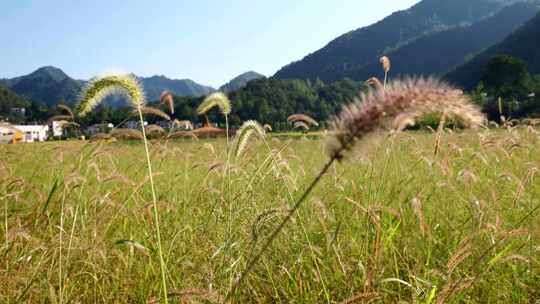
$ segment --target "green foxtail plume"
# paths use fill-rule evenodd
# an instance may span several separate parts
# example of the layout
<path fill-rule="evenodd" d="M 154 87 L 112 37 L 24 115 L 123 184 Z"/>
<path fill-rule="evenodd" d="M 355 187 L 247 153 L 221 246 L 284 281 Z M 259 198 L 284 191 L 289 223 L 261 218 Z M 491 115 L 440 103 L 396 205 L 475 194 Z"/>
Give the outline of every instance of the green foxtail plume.
<path fill-rule="evenodd" d="M 295 123 L 296 122 L 302 122 L 309 126 L 309 125 L 317 127 L 319 126 L 319 124 L 316 120 L 309 116 L 304 114 L 292 114 L 294 115 L 290 115 L 287 120 L 289 122 Z"/>
<path fill-rule="evenodd" d="M 253 135 L 257 135 L 260 137 L 264 138 L 266 134 L 264 128 L 257 122 L 253 120 L 249 120 L 244 123 L 237 132 L 234 144 L 234 148 L 233 152 L 236 157 L 240 157 L 242 155 L 246 148 L 250 138 Z"/>
<path fill-rule="evenodd" d="M 141 86 L 135 78 L 126 74 L 109 74 L 92 79 L 86 87 L 83 92 L 76 112 L 82 117 L 91 111 L 107 97 L 114 94 L 122 94 L 126 96 L 133 107 L 139 108 L 145 105 L 146 99 L 144 92 Z"/>
<path fill-rule="evenodd" d="M 226 116 L 230 114 L 231 110 L 231 105 L 230 101 L 224 93 L 218 92 L 210 95 L 199 105 L 197 111 L 199 115 L 205 114 L 211 109 L 217 105 L 222 113 L 222 114 Z"/>

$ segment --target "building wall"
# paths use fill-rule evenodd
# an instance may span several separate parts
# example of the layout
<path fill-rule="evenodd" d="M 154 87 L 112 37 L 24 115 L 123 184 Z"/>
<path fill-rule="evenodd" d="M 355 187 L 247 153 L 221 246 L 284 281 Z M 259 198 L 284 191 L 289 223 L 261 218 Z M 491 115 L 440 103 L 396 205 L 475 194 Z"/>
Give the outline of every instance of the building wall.
<path fill-rule="evenodd" d="M 23 141 L 26 142 L 43 141 L 47 140 L 49 133 L 49 127 L 45 125 L 15 125 L 17 126 L 12 126 L 23 133 Z"/>

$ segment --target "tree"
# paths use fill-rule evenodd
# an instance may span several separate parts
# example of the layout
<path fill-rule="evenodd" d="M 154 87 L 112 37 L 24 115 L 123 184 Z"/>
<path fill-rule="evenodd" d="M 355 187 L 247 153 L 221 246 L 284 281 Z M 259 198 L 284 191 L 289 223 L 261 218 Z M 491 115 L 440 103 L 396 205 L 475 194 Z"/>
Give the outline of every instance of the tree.
<path fill-rule="evenodd" d="M 532 91 L 532 82 L 531 77 L 524 62 L 516 58 L 506 55 L 497 55 L 489 61 L 483 76 L 482 81 L 487 90 L 489 95 L 497 98 L 501 97 L 506 100 L 520 100 L 527 96 Z"/>

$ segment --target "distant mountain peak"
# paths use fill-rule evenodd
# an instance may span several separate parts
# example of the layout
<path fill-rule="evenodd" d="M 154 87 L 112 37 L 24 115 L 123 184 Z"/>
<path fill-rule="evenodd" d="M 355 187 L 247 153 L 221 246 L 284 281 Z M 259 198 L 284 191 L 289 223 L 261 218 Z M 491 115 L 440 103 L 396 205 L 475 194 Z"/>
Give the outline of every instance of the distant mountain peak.
<path fill-rule="evenodd" d="M 22 76 L 10 79 L 0 79 L 0 84 L 3 84 L 18 94 L 30 100 L 35 101 L 50 106 L 54 106 L 60 102 L 71 103 L 76 103 L 83 86 L 88 82 L 73 79 L 57 67 L 51 66 L 44 66 L 27 75 Z M 188 79 L 178 80 L 174 79 L 170 79 L 163 75 L 156 75 L 146 78 L 131 74 L 129 74 L 138 79 L 143 86 L 149 100 L 157 100 L 163 90 L 170 90 L 174 94 L 180 96 L 201 96 L 206 95 L 215 91 L 213 87 L 201 85 L 192 80 Z"/>
<path fill-rule="evenodd" d="M 56 67 L 52 66 L 45 66 L 39 68 L 35 71 L 31 73 L 28 77 L 48 77 L 56 81 L 62 81 L 70 77 L 62 70 Z"/>
<path fill-rule="evenodd" d="M 226 84 L 220 87 L 220 91 L 229 92 L 237 90 L 242 88 L 249 82 L 253 80 L 264 78 L 265 78 L 265 76 L 256 72 L 252 71 L 248 71 L 248 72 L 243 73 L 238 76 L 234 78 Z"/>

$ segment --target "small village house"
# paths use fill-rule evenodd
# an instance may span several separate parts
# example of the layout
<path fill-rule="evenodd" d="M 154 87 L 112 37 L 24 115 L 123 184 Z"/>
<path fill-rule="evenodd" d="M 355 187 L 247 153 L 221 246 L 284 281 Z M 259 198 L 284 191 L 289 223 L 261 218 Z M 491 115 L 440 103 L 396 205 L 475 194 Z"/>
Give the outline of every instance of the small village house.
<path fill-rule="evenodd" d="M 48 139 L 49 133 L 49 127 L 46 125 L 18 125 L 2 124 L 0 127 L 0 143 L 6 143 L 27 142 L 44 141 Z"/>
<path fill-rule="evenodd" d="M 52 121 L 51 125 L 52 135 L 54 137 L 61 137 L 63 134 L 64 130 L 63 125 L 64 125 L 62 122 L 58 121 Z"/>

